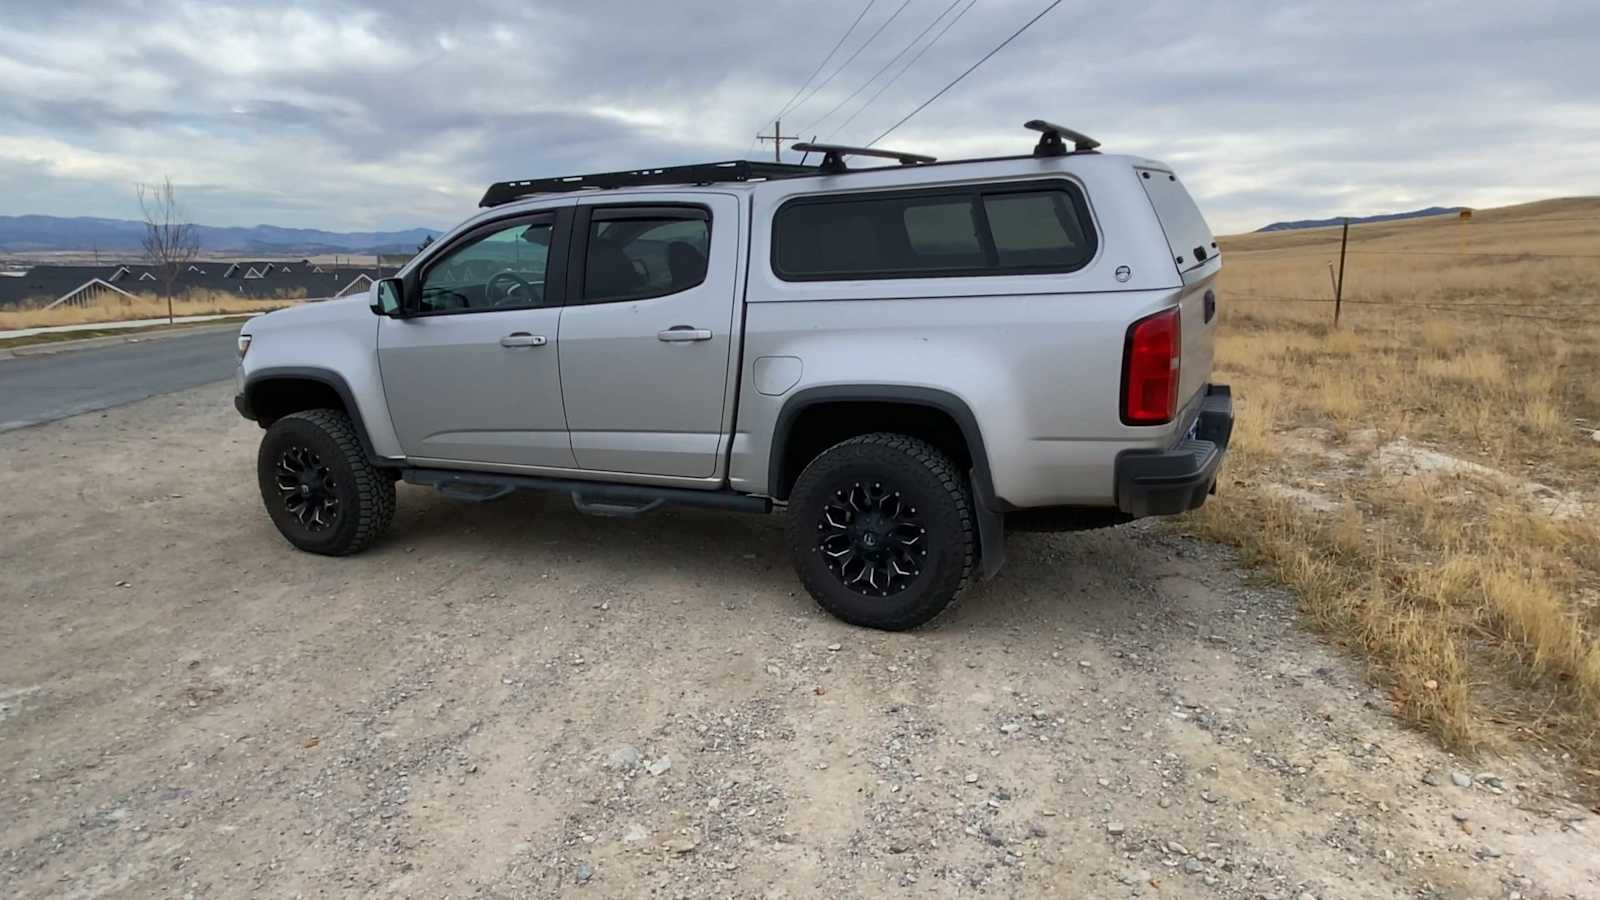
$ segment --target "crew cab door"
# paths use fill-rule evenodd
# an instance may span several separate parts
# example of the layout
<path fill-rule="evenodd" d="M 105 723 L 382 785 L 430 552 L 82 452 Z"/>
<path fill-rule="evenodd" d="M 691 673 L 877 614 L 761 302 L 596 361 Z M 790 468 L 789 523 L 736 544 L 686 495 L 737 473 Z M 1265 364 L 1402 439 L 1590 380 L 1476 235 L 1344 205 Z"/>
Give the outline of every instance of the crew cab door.
<path fill-rule="evenodd" d="M 406 280 L 407 296 L 417 298 L 418 310 L 407 318 L 381 318 L 378 339 L 379 364 L 391 417 L 406 456 L 421 462 L 574 468 L 576 464 L 567 435 L 556 350 L 572 211 L 570 207 L 493 221 L 458 236 Z"/>
<path fill-rule="evenodd" d="M 578 205 L 573 232 L 574 245 L 559 344 L 561 379 L 573 452 L 580 468 L 601 472 L 704 479 L 714 475 L 728 413 L 728 386 L 741 240 L 739 204 L 732 195 L 673 194 L 632 195 L 627 202 L 588 197 Z"/>

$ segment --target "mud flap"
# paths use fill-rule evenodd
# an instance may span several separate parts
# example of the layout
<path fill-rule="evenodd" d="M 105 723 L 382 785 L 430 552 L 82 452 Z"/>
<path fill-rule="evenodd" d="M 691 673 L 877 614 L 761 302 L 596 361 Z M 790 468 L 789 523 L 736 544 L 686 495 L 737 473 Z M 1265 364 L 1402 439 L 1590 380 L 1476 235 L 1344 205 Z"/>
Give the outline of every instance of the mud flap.
<path fill-rule="evenodd" d="M 978 530 L 979 544 L 979 576 L 981 580 L 989 580 L 1000 570 L 1005 561 L 1005 531 L 1003 514 L 995 510 L 995 500 L 985 493 L 975 472 L 969 471 L 969 483 L 974 501 L 974 513 Z"/>

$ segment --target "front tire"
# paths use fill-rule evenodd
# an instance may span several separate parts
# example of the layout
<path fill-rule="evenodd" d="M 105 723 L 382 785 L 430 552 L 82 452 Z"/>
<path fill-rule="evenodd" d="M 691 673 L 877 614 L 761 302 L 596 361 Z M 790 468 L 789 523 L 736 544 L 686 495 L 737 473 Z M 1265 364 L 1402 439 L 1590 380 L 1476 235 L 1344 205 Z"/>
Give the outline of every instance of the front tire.
<path fill-rule="evenodd" d="M 292 545 L 304 551 L 331 556 L 351 555 L 365 549 L 387 529 L 396 507 L 394 480 L 367 460 L 354 425 L 344 413 L 326 408 L 292 413 L 279 419 L 268 428 L 258 451 L 258 481 L 262 499 L 275 526 Z"/>
<path fill-rule="evenodd" d="M 804 469 L 790 494 L 786 530 L 792 558 L 802 583 L 824 609 L 850 624 L 890 631 L 906 630 L 927 623 L 956 601 L 968 582 L 976 555 L 975 529 L 967 480 L 949 457 L 927 442 L 901 434 L 874 433 L 847 440 L 821 453 Z"/>

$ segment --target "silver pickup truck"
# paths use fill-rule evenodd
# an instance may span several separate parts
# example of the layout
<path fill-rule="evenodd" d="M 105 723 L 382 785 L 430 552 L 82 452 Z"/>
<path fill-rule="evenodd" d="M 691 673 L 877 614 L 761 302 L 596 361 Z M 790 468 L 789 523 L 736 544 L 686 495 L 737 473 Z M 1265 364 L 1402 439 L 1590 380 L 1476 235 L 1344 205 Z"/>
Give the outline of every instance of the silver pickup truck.
<path fill-rule="evenodd" d="M 907 629 L 932 619 L 956 599 L 971 579 L 1000 569 L 1007 528 L 1073 530 L 1192 510 L 1212 491 L 1234 417 L 1228 387 L 1210 383 L 1220 256 L 1209 228 L 1174 172 L 1158 161 L 1099 153 L 1091 138 L 1036 120 L 1037 143 L 1027 155 L 952 161 L 880 150 L 800 144 L 819 164 L 731 162 L 499 183 L 487 190 L 481 212 L 438 239 L 365 298 L 309 304 L 252 319 L 241 331 L 236 408 L 265 429 L 257 464 L 266 510 L 286 539 L 301 550 L 339 556 L 365 549 L 391 522 L 399 479 L 479 502 L 524 489 L 562 491 L 585 513 L 630 517 L 666 504 L 759 513 L 785 508 L 788 547 L 801 581 L 824 608 L 852 624 Z"/>

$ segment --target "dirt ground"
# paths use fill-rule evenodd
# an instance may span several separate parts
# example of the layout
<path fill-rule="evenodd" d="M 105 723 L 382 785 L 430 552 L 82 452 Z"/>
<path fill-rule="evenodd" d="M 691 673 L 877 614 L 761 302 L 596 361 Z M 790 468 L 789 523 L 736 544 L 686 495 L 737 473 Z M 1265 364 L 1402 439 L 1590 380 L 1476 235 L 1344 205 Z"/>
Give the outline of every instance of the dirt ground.
<path fill-rule="evenodd" d="M 784 557 L 779 520 L 674 511 L 630 523 L 581 517 L 559 498 L 529 495 L 486 506 L 459 505 L 406 485 L 391 536 L 360 558 L 329 560 L 291 551 L 262 513 L 252 470 L 258 429 L 231 413 L 229 385 L 214 385 L 0 437 L 0 896 L 826 897 L 930 896 L 1189 897 L 1600 897 L 1600 818 L 1565 798 L 1562 782 L 1523 759 L 1456 760 L 1391 719 L 1391 702 L 1341 656 L 1296 624 L 1292 599 L 1248 581 L 1225 551 L 1139 526 L 1086 535 L 1014 535 L 1007 569 L 930 628 L 903 635 L 854 630 L 822 614 L 799 589 Z"/>

